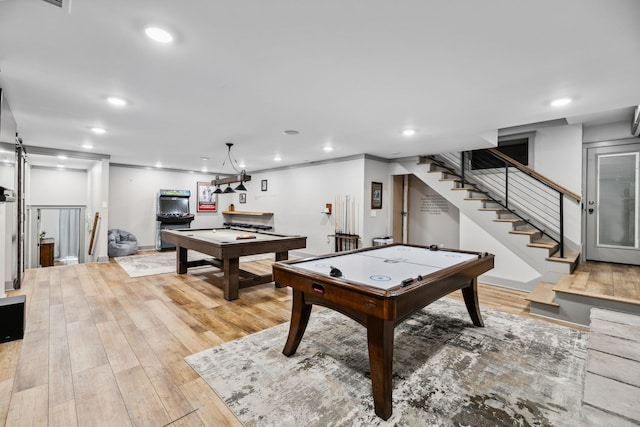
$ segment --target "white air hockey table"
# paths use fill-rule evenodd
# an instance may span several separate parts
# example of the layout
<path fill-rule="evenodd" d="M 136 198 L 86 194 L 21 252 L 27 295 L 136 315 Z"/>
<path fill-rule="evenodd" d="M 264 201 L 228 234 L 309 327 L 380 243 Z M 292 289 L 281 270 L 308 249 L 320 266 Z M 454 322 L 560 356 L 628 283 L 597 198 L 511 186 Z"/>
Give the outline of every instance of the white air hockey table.
<path fill-rule="evenodd" d="M 295 353 L 301 341 L 307 326 L 313 304 L 324 306 L 343 313 L 366 327 L 375 411 L 378 416 L 386 420 L 392 415 L 392 370 L 394 331 L 395 326 L 423 307 L 460 288 L 468 311 L 474 325 L 483 326 L 477 295 L 477 277 L 494 267 L 494 258 L 492 254 L 426 246 L 392 244 L 298 260 L 273 263 L 273 277 L 276 282 L 293 288 L 293 300 L 290 329 L 283 352 L 287 357 Z"/>

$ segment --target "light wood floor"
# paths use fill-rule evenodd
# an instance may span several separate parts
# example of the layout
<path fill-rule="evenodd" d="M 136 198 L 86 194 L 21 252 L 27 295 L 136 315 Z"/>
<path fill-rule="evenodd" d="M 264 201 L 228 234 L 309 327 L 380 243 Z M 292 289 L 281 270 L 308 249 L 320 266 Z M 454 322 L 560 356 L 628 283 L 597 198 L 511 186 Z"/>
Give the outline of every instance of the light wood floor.
<path fill-rule="evenodd" d="M 239 291 L 240 299 L 230 302 L 223 299 L 221 290 L 207 282 L 218 271 L 209 267 L 193 269 L 186 276 L 172 273 L 131 279 L 114 261 L 103 264 L 84 264 L 27 270 L 21 290 L 10 293 L 27 295 L 26 333 L 23 340 L 0 344 L 0 425 L 13 426 L 130 426 L 235 426 L 240 424 L 208 386 L 182 359 L 186 356 L 211 347 L 289 321 L 291 300 L 289 288 L 276 289 L 271 283 Z M 480 285 L 480 305 L 528 317 L 527 293 Z M 247 269 L 269 272 L 271 262 L 262 260 L 242 265 Z M 460 298 L 459 292 L 452 297 Z"/>
<path fill-rule="evenodd" d="M 571 275 L 565 275 L 559 280 L 557 284 L 559 288 L 584 295 L 595 296 L 601 298 L 620 301 L 640 305 L 640 266 L 634 266 L 610 263 L 588 261 L 579 265 Z"/>

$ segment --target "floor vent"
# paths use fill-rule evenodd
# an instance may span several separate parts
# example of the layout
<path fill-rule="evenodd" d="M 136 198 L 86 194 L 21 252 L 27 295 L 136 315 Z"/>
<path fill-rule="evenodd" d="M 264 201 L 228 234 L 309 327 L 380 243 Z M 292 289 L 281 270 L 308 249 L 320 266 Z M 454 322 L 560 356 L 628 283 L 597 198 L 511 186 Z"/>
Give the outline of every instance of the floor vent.
<path fill-rule="evenodd" d="M 62 8 L 62 0 L 42 0 L 44 1 L 59 7 Z"/>

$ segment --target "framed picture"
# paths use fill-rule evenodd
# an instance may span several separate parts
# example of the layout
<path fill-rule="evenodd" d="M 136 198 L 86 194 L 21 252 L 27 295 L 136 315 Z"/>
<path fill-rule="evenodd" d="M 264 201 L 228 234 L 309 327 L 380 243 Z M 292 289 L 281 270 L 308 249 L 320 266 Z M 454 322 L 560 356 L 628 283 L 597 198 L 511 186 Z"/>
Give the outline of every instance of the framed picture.
<path fill-rule="evenodd" d="M 261 191 L 267 191 L 267 180 L 262 180 L 261 183 Z"/>
<path fill-rule="evenodd" d="M 217 212 L 217 207 L 218 195 L 214 193 L 215 189 L 215 185 L 213 185 L 209 182 L 197 182 L 197 212 Z"/>
<path fill-rule="evenodd" d="M 371 193 L 371 209 L 381 209 L 382 207 L 382 183 L 378 182 L 372 182 Z"/>
<path fill-rule="evenodd" d="M 246 193 L 240 193 L 239 196 L 239 203 L 244 204 L 242 203 L 246 203 Z"/>

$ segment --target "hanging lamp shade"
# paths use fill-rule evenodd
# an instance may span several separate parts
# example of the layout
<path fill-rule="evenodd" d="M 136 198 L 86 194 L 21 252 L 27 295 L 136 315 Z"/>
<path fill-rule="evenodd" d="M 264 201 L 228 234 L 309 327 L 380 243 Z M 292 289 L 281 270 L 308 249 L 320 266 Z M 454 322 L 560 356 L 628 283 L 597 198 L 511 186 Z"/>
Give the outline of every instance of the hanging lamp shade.
<path fill-rule="evenodd" d="M 247 191 L 247 190 L 242 181 L 241 181 L 239 185 L 236 187 L 235 188 L 236 191 Z"/>
<path fill-rule="evenodd" d="M 224 194 L 235 193 L 234 189 L 231 188 L 229 183 L 226 189 L 225 187 L 225 189 L 222 193 Z"/>
<path fill-rule="evenodd" d="M 216 194 L 220 194 L 224 192 L 219 188 L 221 187 L 217 186 L 215 191 L 212 193 Z"/>

